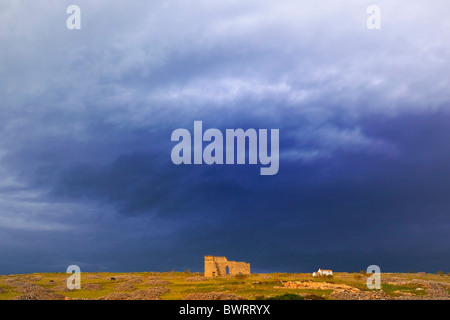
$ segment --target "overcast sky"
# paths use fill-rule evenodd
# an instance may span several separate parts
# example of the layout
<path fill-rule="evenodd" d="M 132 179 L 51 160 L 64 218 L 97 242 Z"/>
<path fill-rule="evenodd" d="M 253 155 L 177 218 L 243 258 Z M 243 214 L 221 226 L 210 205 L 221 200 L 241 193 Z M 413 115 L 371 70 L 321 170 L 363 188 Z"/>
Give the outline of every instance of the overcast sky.
<path fill-rule="evenodd" d="M 225 256 L 230 260 L 250 262 L 254 272 L 311 272 L 321 268 L 352 272 L 362 270 L 375 263 L 383 272 L 450 271 L 450 81 L 450 5 L 447 0 L 373 1 L 274 1 L 254 0 L 224 1 L 115 1 L 0 0 L 0 273 L 64 272 L 69 264 L 79 265 L 82 271 L 203 271 L 203 255 Z M 280 170 L 275 176 L 260 176 L 259 165 L 173 165 L 171 133 L 179 127 L 193 131 L 193 121 L 202 120 L 204 128 L 280 129 Z M 73 3 L 81 7 L 81 30 L 66 29 L 66 8 Z M 369 30 L 366 25 L 368 5 L 380 5 L 382 30 Z"/>

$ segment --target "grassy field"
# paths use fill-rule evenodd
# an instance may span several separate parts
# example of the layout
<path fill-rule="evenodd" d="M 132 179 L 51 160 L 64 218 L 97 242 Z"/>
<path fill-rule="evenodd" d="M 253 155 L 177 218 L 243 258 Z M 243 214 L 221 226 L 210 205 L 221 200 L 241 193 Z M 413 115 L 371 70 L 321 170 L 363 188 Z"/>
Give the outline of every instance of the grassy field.
<path fill-rule="evenodd" d="M 366 285 L 367 275 L 356 273 L 335 273 L 332 278 L 316 278 L 308 274 L 273 273 L 269 274 L 254 274 L 243 277 L 236 277 L 230 276 L 218 278 L 204 278 L 200 273 L 172 272 L 159 273 L 153 272 L 146 272 L 142 273 L 81 273 L 81 290 L 68 291 L 65 286 L 69 275 L 64 273 L 47 273 L 0 276 L 0 300 L 6 300 L 20 296 L 35 290 L 56 293 L 69 298 L 97 299 L 113 293 L 127 293 L 136 291 L 163 287 L 166 291 L 157 297 L 164 300 L 180 300 L 191 294 L 202 293 L 212 293 L 233 294 L 248 300 L 263 299 L 280 296 L 287 293 L 299 295 L 307 299 L 312 298 L 334 299 L 332 289 L 302 288 L 289 288 L 283 287 L 282 283 L 286 281 L 311 281 L 320 286 L 320 283 L 342 284 L 361 290 L 361 295 L 369 291 Z M 390 298 L 403 297 L 423 298 L 432 297 L 433 289 L 429 284 L 439 283 L 438 289 L 442 287 L 446 294 L 450 295 L 450 275 L 445 275 L 404 273 L 406 274 L 392 273 L 381 274 L 382 290 Z"/>

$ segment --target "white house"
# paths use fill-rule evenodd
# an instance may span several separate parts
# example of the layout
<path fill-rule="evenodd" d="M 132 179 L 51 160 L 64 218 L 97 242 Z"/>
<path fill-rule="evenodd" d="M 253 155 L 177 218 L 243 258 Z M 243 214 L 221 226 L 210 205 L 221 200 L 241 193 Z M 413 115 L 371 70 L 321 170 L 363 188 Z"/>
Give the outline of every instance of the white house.
<path fill-rule="evenodd" d="M 313 272 L 312 276 L 331 276 L 333 275 L 333 271 L 331 270 L 323 270 L 319 268 L 320 269 L 316 272 Z"/>

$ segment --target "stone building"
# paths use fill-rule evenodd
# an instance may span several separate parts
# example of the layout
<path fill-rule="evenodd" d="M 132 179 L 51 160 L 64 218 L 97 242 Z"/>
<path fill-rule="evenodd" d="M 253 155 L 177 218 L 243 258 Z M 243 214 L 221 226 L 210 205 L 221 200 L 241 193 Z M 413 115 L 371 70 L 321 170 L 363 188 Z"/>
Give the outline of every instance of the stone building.
<path fill-rule="evenodd" d="M 232 261 L 228 261 L 226 257 L 205 256 L 204 259 L 205 264 L 204 271 L 204 277 L 211 277 L 242 274 L 247 275 L 251 274 L 250 273 L 250 263 Z"/>

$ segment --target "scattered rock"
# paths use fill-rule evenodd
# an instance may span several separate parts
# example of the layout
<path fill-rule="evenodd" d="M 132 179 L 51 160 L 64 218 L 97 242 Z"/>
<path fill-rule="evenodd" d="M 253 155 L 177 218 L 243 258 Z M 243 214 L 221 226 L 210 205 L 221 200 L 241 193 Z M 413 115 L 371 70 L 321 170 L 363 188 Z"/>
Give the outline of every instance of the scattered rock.
<path fill-rule="evenodd" d="M 394 292 L 394 293 L 402 295 L 406 295 L 413 296 L 415 295 L 411 293 L 398 290 L 397 290 L 395 291 Z"/>
<path fill-rule="evenodd" d="M 57 293 L 51 292 L 42 292 L 37 292 L 29 293 L 12 298 L 11 300 L 63 300 L 66 298 L 62 295 Z"/>
<path fill-rule="evenodd" d="M 59 285 L 52 288 L 53 291 L 62 292 L 69 292 L 74 291 L 69 289 L 68 290 L 67 285 Z"/>
<path fill-rule="evenodd" d="M 186 281 L 191 282 L 207 281 L 208 279 L 208 278 L 201 276 L 192 276 L 194 277 L 190 277 L 186 278 Z"/>
<path fill-rule="evenodd" d="M 242 297 L 234 294 L 228 293 L 210 292 L 208 293 L 196 293 L 190 294 L 184 297 L 183 300 L 246 300 Z"/>
<path fill-rule="evenodd" d="M 110 293 L 98 299 L 100 300 L 161 300 L 160 295 L 164 293 L 170 292 L 170 289 L 163 287 L 157 287 L 153 288 L 149 288 L 128 293 L 123 292 L 119 293 Z"/>
<path fill-rule="evenodd" d="M 114 291 L 133 291 L 137 289 L 131 284 L 127 282 L 123 283 L 121 283 L 116 285 L 114 289 Z"/>
<path fill-rule="evenodd" d="M 352 292 L 359 292 L 360 290 L 356 288 L 347 285 L 341 284 L 337 284 L 326 282 L 303 281 L 285 281 L 287 282 L 282 282 L 282 284 L 284 288 L 296 289 L 303 289 L 326 290 L 344 290 Z"/>
<path fill-rule="evenodd" d="M 81 287 L 82 290 L 97 291 L 104 289 L 102 285 L 94 283 L 83 283 L 82 282 Z"/>
<path fill-rule="evenodd" d="M 39 286 L 35 284 L 23 281 L 21 281 L 15 280 L 8 283 L 11 286 L 16 288 L 16 291 L 18 291 L 22 293 L 28 293 L 45 292 L 49 293 L 52 291 L 48 288 Z"/>
<path fill-rule="evenodd" d="M 449 284 L 444 282 L 440 282 L 428 280 L 420 280 L 416 279 L 412 281 L 414 281 L 424 286 L 426 291 L 427 295 L 426 297 L 418 297 L 418 299 L 433 300 L 450 300 L 450 294 L 448 290 L 448 288 Z"/>
<path fill-rule="evenodd" d="M 149 280 L 145 282 L 144 281 L 143 285 L 154 285 L 163 286 L 170 285 L 170 282 L 166 280 Z"/>
<path fill-rule="evenodd" d="M 102 290 L 103 288 L 103 286 L 99 284 L 91 283 L 83 283 L 82 281 L 81 285 L 81 289 L 79 290 L 84 290 L 95 291 Z M 58 285 L 52 288 L 53 291 L 64 292 L 71 292 L 79 289 L 74 289 L 72 290 L 67 288 L 67 285 Z"/>
<path fill-rule="evenodd" d="M 391 298 L 384 292 L 382 290 L 378 291 L 365 291 L 359 290 L 358 292 L 345 290 L 341 290 L 343 291 L 336 291 L 332 293 L 330 297 L 333 299 L 340 300 L 390 300 Z"/>
<path fill-rule="evenodd" d="M 129 297 L 130 297 L 130 293 L 110 293 L 98 299 L 101 300 L 130 300 Z"/>
<path fill-rule="evenodd" d="M 143 280 L 141 278 L 137 277 L 127 280 L 127 283 L 132 284 L 139 284 L 143 282 Z"/>
<path fill-rule="evenodd" d="M 21 280 L 30 281 L 37 282 L 35 281 L 40 281 L 41 279 L 41 277 L 40 276 L 32 275 L 29 275 L 21 277 Z"/>
<path fill-rule="evenodd" d="M 161 300 L 160 295 L 170 292 L 170 289 L 165 287 L 155 287 L 153 288 L 149 288 L 141 290 L 136 291 L 131 294 L 132 300 Z"/>

